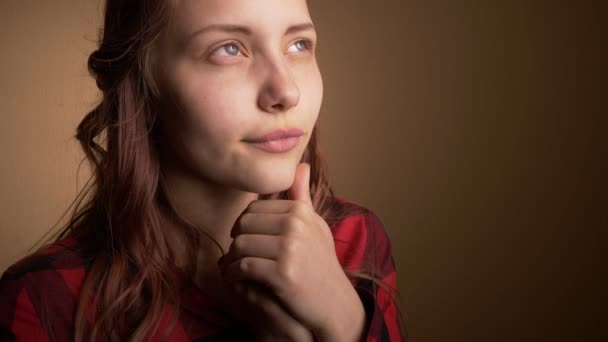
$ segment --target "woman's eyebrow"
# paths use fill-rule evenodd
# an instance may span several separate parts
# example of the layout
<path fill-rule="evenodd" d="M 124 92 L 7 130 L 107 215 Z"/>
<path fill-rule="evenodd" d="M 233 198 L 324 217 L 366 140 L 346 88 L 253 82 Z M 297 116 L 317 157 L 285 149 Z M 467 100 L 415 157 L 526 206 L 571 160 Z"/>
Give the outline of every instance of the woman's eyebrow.
<path fill-rule="evenodd" d="M 284 34 L 284 36 L 303 31 L 309 30 L 316 31 L 314 26 L 312 22 L 305 22 L 307 23 L 296 24 L 298 25 L 293 25 L 287 28 Z"/>
<path fill-rule="evenodd" d="M 209 32 L 214 31 L 218 31 L 232 33 L 240 33 L 248 36 L 252 35 L 252 29 L 246 26 L 237 25 L 231 24 L 211 24 L 195 31 L 196 32 L 191 33 L 187 39 L 188 42 L 192 40 L 196 36 Z M 312 22 L 308 22 L 289 26 L 284 33 L 284 36 L 298 32 L 309 30 L 316 30 Z"/>

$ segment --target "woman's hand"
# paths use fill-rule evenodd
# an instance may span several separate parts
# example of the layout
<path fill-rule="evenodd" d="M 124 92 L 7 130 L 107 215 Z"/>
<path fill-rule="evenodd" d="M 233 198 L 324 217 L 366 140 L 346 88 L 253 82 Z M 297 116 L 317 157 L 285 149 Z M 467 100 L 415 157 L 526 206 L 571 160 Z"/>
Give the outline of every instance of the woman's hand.
<path fill-rule="evenodd" d="M 306 327 L 292 317 L 281 305 L 277 298 L 273 295 L 271 291 L 256 283 L 244 281 L 246 282 L 237 282 L 229 287 L 234 296 L 231 301 L 235 309 L 235 316 L 249 326 L 254 333 L 258 342 L 313 342 L 314 338 L 312 332 Z"/>
<path fill-rule="evenodd" d="M 313 331 L 318 340 L 359 341 L 363 332 L 365 314 L 362 304 L 352 285 L 346 276 L 337 258 L 330 228 L 324 220 L 314 211 L 309 190 L 310 167 L 306 164 L 300 164 L 297 168 L 293 185 L 288 192 L 290 200 L 261 200 L 253 201 L 236 222 L 232 232 L 234 240 L 228 252 L 220 264 L 224 280 L 229 283 L 246 280 L 262 284 L 270 289 L 292 317 Z"/>

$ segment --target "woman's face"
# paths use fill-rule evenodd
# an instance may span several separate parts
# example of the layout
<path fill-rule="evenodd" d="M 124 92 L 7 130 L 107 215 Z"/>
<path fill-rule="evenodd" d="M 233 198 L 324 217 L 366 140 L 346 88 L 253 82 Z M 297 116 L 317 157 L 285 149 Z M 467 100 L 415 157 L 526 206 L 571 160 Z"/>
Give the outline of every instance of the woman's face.
<path fill-rule="evenodd" d="M 161 127 L 166 138 L 163 149 L 173 158 L 172 165 L 182 165 L 196 176 L 218 184 L 262 194 L 278 192 L 289 188 L 294 178 L 295 169 L 307 145 L 319 113 L 322 100 L 323 84 L 315 56 L 316 35 L 305 0 L 181 0 L 176 2 L 175 13 L 166 33 L 156 46 L 155 70 L 161 91 L 161 101 L 165 102 L 161 115 Z M 275 130 L 300 129 L 304 134 L 297 140 L 294 147 L 284 152 L 270 152 L 249 141 Z M 287 141 L 270 143 L 275 146 L 287 143 Z"/>

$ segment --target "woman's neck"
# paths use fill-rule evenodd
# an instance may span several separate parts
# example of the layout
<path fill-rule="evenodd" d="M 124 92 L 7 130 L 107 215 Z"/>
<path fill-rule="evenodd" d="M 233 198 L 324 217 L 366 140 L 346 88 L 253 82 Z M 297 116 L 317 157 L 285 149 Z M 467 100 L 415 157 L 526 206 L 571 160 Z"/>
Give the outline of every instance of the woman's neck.
<path fill-rule="evenodd" d="M 259 194 L 246 192 L 231 188 L 220 186 L 175 168 L 164 168 L 163 173 L 168 199 L 179 215 L 194 225 L 217 242 L 226 253 L 232 241 L 230 234 L 235 221 L 251 202 L 259 198 Z M 215 249 L 212 254 L 206 256 L 213 256 L 220 252 Z"/>

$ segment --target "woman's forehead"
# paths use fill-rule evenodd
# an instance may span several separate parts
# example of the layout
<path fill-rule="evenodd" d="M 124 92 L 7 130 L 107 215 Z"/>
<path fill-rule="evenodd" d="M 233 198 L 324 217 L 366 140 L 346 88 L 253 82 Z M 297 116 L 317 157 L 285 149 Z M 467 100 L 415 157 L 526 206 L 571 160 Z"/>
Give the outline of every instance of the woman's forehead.
<path fill-rule="evenodd" d="M 310 22 L 310 17 L 306 0 L 177 0 L 174 4 L 173 23 L 174 29 L 181 33 L 189 33 L 199 29 L 203 26 L 219 24 L 241 25 L 251 27 L 253 31 L 262 30 L 274 30 L 281 31 L 288 26 L 305 22 Z"/>

